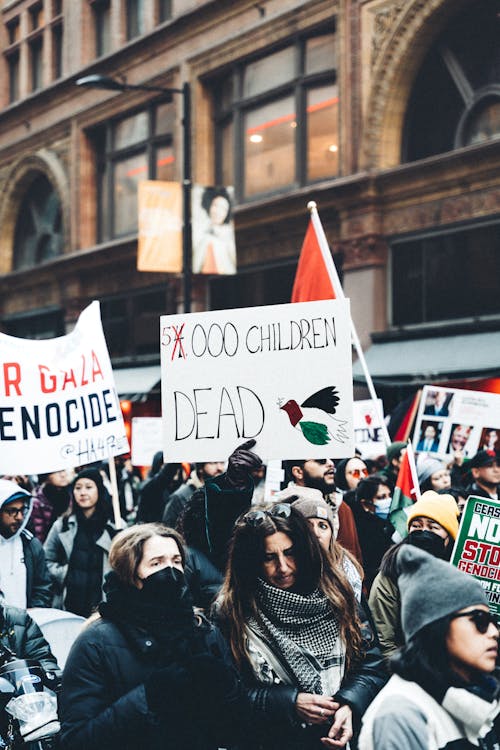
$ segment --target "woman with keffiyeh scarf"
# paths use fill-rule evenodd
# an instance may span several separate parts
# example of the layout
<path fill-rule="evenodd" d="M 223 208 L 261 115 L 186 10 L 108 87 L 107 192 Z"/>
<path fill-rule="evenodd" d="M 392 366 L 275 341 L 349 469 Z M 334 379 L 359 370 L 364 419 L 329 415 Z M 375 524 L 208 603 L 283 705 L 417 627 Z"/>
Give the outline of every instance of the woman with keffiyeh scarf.
<path fill-rule="evenodd" d="M 218 623 L 229 641 L 234 658 L 247 684 L 268 687 L 266 692 L 259 691 L 261 704 L 254 708 L 272 710 L 278 700 L 286 711 L 287 721 L 280 725 L 269 723 L 265 735 L 259 738 L 261 747 L 276 750 L 307 750 L 345 747 L 359 726 L 362 713 L 385 682 L 385 675 L 376 639 L 363 611 L 357 606 L 352 588 L 341 570 L 333 567 L 303 515 L 288 504 L 279 504 L 267 510 L 251 510 L 237 521 L 230 545 L 229 560 L 224 584 L 215 606 Z"/>

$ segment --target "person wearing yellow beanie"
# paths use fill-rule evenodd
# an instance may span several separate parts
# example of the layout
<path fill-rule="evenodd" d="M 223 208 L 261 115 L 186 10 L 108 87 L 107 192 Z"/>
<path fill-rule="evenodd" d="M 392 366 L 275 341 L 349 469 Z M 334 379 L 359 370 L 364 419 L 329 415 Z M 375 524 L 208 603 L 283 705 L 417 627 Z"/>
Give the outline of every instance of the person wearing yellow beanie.
<path fill-rule="evenodd" d="M 428 490 L 422 494 L 420 499 L 407 509 L 408 518 L 407 523 L 408 535 L 401 543 L 390 548 L 382 560 L 380 570 L 375 579 L 370 592 L 369 603 L 379 638 L 381 649 L 386 659 L 405 643 L 401 623 L 400 595 L 395 568 L 398 551 L 403 546 L 411 545 L 427 552 L 439 559 L 449 560 L 453 545 L 458 533 L 458 506 L 452 495 L 440 494 L 433 490 Z"/>
<path fill-rule="evenodd" d="M 433 490 L 428 490 L 422 494 L 420 499 L 409 508 L 407 525 L 409 533 L 417 529 L 430 531 L 433 533 L 437 533 L 436 524 L 440 526 L 454 542 L 458 533 L 459 524 L 458 521 L 458 506 L 453 496 L 448 494 L 439 494 Z M 448 543 L 444 546 L 448 546 L 450 539 Z"/>

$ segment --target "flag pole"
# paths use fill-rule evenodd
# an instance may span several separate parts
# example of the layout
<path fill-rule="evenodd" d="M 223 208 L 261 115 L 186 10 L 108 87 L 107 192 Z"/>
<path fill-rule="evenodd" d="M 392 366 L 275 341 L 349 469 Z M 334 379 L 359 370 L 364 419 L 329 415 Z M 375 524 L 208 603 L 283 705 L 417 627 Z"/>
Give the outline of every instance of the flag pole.
<path fill-rule="evenodd" d="M 346 299 L 339 278 L 321 222 L 317 209 L 317 203 L 311 200 L 307 205 L 322 254 L 335 294 L 337 298 Z M 391 440 L 384 419 L 379 407 L 378 399 L 371 376 L 369 372 L 359 338 L 351 315 L 350 321 L 351 323 L 351 332 L 352 344 L 355 349 L 359 359 L 371 398 L 374 403 L 374 407 L 378 416 L 385 444 L 389 447 Z"/>
<path fill-rule="evenodd" d="M 416 501 L 420 500 L 421 495 L 416 466 L 415 457 L 413 450 L 412 444 L 409 439 L 407 442 L 407 447 L 408 461 L 415 491 L 415 499 Z"/>

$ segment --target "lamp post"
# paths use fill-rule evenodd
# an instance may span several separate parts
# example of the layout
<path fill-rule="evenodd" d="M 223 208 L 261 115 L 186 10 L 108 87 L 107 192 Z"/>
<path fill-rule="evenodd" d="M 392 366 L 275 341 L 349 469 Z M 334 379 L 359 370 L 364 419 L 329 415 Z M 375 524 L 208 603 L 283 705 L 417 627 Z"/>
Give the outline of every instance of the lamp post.
<path fill-rule="evenodd" d="M 182 267 L 183 287 L 183 306 L 186 313 L 191 312 L 192 268 L 192 240 L 191 217 L 191 146 L 190 142 L 191 120 L 191 104 L 189 83 L 185 82 L 181 88 L 173 88 L 125 83 L 110 77 L 94 74 L 77 79 L 75 85 L 117 91 L 137 90 L 169 94 L 181 94 L 183 99 L 183 117 L 182 121 L 183 143 L 183 239 L 182 243 L 183 251 Z"/>

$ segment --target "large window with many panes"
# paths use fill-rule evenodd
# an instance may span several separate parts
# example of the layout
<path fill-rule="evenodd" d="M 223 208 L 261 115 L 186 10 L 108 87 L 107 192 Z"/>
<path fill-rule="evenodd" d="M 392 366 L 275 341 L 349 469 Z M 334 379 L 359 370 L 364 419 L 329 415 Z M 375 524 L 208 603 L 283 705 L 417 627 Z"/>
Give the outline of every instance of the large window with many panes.
<path fill-rule="evenodd" d="M 99 240 L 103 241 L 135 233 L 138 225 L 137 194 L 139 182 L 148 179 L 175 180 L 177 175 L 173 145 L 173 133 L 175 109 L 172 102 L 152 103 L 146 108 L 126 117 L 102 125 L 92 131 L 91 136 L 95 146 L 97 158 L 98 190 L 98 224 L 97 231 Z"/>
<path fill-rule="evenodd" d="M 331 27 L 313 34 L 305 35 L 257 57 L 234 65 L 209 82 L 215 103 L 216 139 L 216 177 L 219 184 L 234 184 L 238 200 L 243 201 L 336 176 L 339 169 L 339 96 L 336 72 L 336 57 L 337 45 L 335 33 Z"/>

